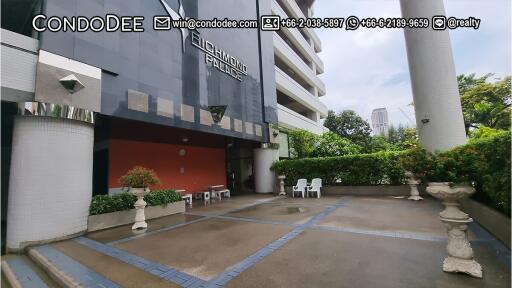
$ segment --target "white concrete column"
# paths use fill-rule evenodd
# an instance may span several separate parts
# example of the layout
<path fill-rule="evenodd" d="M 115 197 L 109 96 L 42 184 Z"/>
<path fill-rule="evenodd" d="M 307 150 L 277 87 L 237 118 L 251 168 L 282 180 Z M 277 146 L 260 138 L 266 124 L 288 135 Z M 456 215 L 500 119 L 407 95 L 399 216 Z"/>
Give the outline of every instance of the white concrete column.
<path fill-rule="evenodd" d="M 429 28 L 427 29 L 404 29 L 415 109 L 417 127 L 420 141 L 425 148 L 430 151 L 442 151 L 466 143 L 466 137 L 458 88 L 449 34 L 448 30 L 438 31 Z M 433 15 L 445 15 L 443 0 L 400 0 L 403 18 L 410 18 L 425 17 L 431 20 Z"/>
<path fill-rule="evenodd" d="M 16 116 L 14 122 L 10 175 L 7 220 L 7 250 L 18 250 L 29 244 L 33 244 L 66 237 L 87 230 L 88 211 L 92 195 L 93 142 L 94 136 L 93 124 L 68 119 L 34 116 Z"/>
<path fill-rule="evenodd" d="M 258 148 L 254 150 L 254 166 L 255 188 L 255 193 L 274 193 L 275 181 L 276 178 L 274 172 L 270 170 L 270 168 L 273 162 L 279 160 L 279 150 L 270 148 Z"/>

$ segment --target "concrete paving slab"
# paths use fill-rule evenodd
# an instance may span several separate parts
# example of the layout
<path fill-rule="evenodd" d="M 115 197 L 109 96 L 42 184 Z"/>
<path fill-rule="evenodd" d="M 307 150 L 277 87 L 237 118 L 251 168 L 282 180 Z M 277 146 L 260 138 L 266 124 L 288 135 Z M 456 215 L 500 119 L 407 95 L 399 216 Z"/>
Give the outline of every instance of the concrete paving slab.
<path fill-rule="evenodd" d="M 481 245 L 474 246 L 476 258 L 484 267 L 484 279 L 477 279 L 461 274 L 443 273 L 442 268 L 442 262 L 445 256 L 445 243 L 418 240 L 402 239 L 326 231 L 307 230 L 281 248 L 241 274 L 226 284 L 226 287 L 345 287 L 371 288 L 376 287 L 382 288 L 437 287 L 441 288 L 484 287 L 510 287 L 510 271 L 495 259 L 494 254 Z"/>
<path fill-rule="evenodd" d="M 54 247 L 94 271 L 101 274 L 110 280 L 117 283 L 122 287 L 131 287 L 135 288 L 142 287 L 153 287 L 158 288 L 171 287 L 181 287 L 170 282 L 150 274 L 131 265 L 122 262 L 104 254 L 95 251 L 89 248 L 70 240 L 53 244 Z"/>
<path fill-rule="evenodd" d="M 422 201 L 413 201 L 405 199 L 395 199 L 388 197 L 355 197 L 340 209 L 338 209 L 317 224 L 319 226 L 324 226 L 354 228 L 372 230 L 404 232 L 410 232 L 440 237 L 446 237 L 446 229 L 439 219 L 439 212 L 442 211 L 442 205 L 437 201 L 430 198 L 426 198 Z"/>
<path fill-rule="evenodd" d="M 293 229 L 292 227 L 277 225 L 253 223 L 238 221 L 211 219 L 185 226 L 180 228 L 117 244 L 115 246 L 138 256 L 167 265 L 189 274 L 206 280 L 211 278 L 228 267 L 237 263 Z"/>
<path fill-rule="evenodd" d="M 227 216 L 267 220 L 276 221 L 280 221 L 297 224 L 301 224 L 306 222 L 314 216 L 322 212 L 326 207 L 322 205 L 311 203 L 304 201 L 290 201 L 290 204 L 286 201 L 278 201 L 274 203 L 274 201 L 272 202 L 250 207 L 239 211 L 226 214 Z"/>
<path fill-rule="evenodd" d="M 273 201 L 272 202 L 272 203 L 281 204 L 294 204 L 315 205 L 324 205 L 322 206 L 335 204 L 339 201 L 340 197 L 341 196 L 322 196 L 321 198 L 317 198 L 311 197 L 307 198 L 297 197 L 293 198 L 289 196 L 286 197 L 280 198 L 279 198 Z"/>
<path fill-rule="evenodd" d="M 87 236 L 89 238 L 102 243 L 106 243 L 117 240 L 122 239 L 136 235 L 139 235 L 140 232 L 134 232 L 131 228 L 133 224 L 128 224 L 130 225 L 125 225 L 114 228 L 88 233 Z M 148 225 L 146 232 L 149 232 L 167 227 L 189 222 L 190 222 L 203 217 L 199 216 L 180 214 L 176 214 L 168 216 L 152 219 L 147 221 Z"/>
<path fill-rule="evenodd" d="M 275 197 L 272 195 L 260 194 L 262 195 L 255 194 L 246 195 L 236 196 L 229 198 L 224 198 L 221 200 L 212 200 L 211 204 L 205 205 L 203 204 L 202 200 L 196 200 L 194 199 L 193 203 L 194 205 L 192 209 L 187 208 L 187 212 L 194 214 L 204 215 L 209 216 L 220 215 L 225 214 L 233 210 L 244 208 L 242 207 L 253 205 L 261 201 L 272 201 Z"/>

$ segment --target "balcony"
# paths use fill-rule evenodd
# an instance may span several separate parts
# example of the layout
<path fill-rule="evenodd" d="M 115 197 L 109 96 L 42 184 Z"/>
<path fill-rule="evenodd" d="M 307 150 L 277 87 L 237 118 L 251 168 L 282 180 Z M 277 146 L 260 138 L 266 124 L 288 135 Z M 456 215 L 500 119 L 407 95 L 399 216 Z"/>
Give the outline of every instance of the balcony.
<path fill-rule="evenodd" d="M 287 15 L 285 14 L 288 19 L 288 17 L 299 18 L 307 18 L 307 15 L 305 15 L 295 1 L 296 0 L 279 0 L 279 2 L 275 4 L 279 5 L 282 3 L 283 6 L 285 6 L 286 10 L 290 12 L 291 15 Z M 319 38 L 314 31 L 314 30 L 308 28 L 304 28 L 305 33 L 313 40 L 314 46 L 314 50 L 318 53 L 322 51 L 322 47 L 321 42 Z M 273 2 L 272 5 L 273 6 L 275 6 Z M 277 0 L 273 0 L 273 1 L 274 2 Z"/>
<path fill-rule="evenodd" d="M 306 58 L 314 63 L 316 67 L 317 74 L 322 74 L 324 71 L 324 64 L 315 51 L 308 42 L 301 34 L 298 29 L 294 28 L 290 29 L 283 27 L 281 30 L 290 40 L 293 44 Z M 277 15 L 281 16 L 281 18 L 287 18 L 289 17 L 279 4 L 274 0 L 272 3 L 272 12 Z"/>
<path fill-rule="evenodd" d="M 322 96 L 326 94 L 325 85 L 311 69 L 310 67 L 305 64 L 302 60 L 288 45 L 281 37 L 274 33 L 273 35 L 274 43 L 275 54 L 284 62 L 298 75 L 302 78 L 310 85 L 318 89 L 319 96 Z"/>
<path fill-rule="evenodd" d="M 277 103 L 278 111 L 278 121 L 280 125 L 286 128 L 293 129 L 303 129 L 308 131 L 319 135 L 329 130 L 323 126 L 320 122 L 316 122 L 293 111 Z"/>
<path fill-rule="evenodd" d="M 316 97 L 310 93 L 279 68 L 275 66 L 276 76 L 276 85 L 277 89 L 291 98 L 308 108 L 319 113 L 321 117 L 326 117 L 328 110 L 326 106 Z"/>

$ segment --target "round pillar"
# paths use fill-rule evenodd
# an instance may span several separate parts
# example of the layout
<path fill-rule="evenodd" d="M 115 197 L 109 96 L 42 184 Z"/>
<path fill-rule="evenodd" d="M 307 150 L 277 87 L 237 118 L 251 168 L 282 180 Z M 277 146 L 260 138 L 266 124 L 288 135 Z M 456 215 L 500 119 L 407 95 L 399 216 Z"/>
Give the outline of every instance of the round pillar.
<path fill-rule="evenodd" d="M 255 188 L 256 193 L 274 193 L 275 177 L 274 172 L 270 170 L 270 168 L 273 162 L 279 160 L 278 150 L 270 148 L 259 148 L 254 150 L 254 166 Z"/>
<path fill-rule="evenodd" d="M 466 143 L 466 136 L 454 64 L 449 34 L 447 30 L 441 31 L 429 29 L 404 29 L 415 111 L 418 135 L 421 143 L 429 152 L 442 151 Z M 432 23 L 432 17 L 438 15 L 445 15 L 443 0 L 400 0 L 403 18 L 414 18 L 423 17 L 428 18 Z"/>
<path fill-rule="evenodd" d="M 41 108 L 42 103 L 27 103 L 27 107 L 34 110 L 30 112 L 22 107 L 22 115 L 16 116 L 14 122 L 7 218 L 7 249 L 11 251 L 19 250 L 30 244 L 35 244 L 63 238 L 85 231 L 87 227 L 88 212 L 92 194 L 92 180 L 94 129 L 92 122 L 92 113 L 81 109 L 50 104 Z M 88 120 L 86 121 L 73 120 L 73 118 Z"/>

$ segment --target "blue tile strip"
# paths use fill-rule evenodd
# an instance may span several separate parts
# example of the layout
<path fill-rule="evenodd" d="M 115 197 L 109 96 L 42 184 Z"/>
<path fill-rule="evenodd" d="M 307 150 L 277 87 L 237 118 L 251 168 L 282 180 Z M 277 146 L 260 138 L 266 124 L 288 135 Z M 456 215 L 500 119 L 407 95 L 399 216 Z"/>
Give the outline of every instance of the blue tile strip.
<path fill-rule="evenodd" d="M 212 217 L 203 217 L 191 221 L 178 224 L 151 231 L 141 234 L 135 235 L 117 240 L 106 243 L 109 245 L 114 245 L 118 244 L 145 237 L 163 232 L 175 229 L 191 224 L 199 222 L 204 221 L 211 218 Z"/>
<path fill-rule="evenodd" d="M 317 230 L 323 230 L 328 231 L 343 232 L 361 234 L 367 235 L 388 237 L 409 239 L 429 241 L 442 242 L 447 241 L 447 237 L 441 237 L 433 236 L 417 233 L 404 232 L 394 231 L 386 231 L 372 230 L 353 228 L 343 227 L 321 226 L 316 225 L 310 228 Z"/>
<path fill-rule="evenodd" d="M 203 214 L 197 214 L 184 212 L 186 213 L 182 213 L 188 215 L 200 216 L 203 218 L 196 219 L 191 221 L 170 226 L 159 229 L 141 234 L 135 235 L 117 240 L 106 243 L 109 245 L 114 245 L 145 237 L 149 236 L 163 232 L 175 229 L 191 224 L 211 219 L 216 216 L 209 215 Z M 273 197 L 268 199 L 258 200 L 246 206 L 234 209 L 227 212 L 228 213 L 236 212 L 253 206 L 259 205 L 263 203 L 270 202 L 278 198 L 279 197 Z"/>
<path fill-rule="evenodd" d="M 90 239 L 85 237 L 79 237 L 72 240 L 99 252 L 136 267 L 152 274 L 158 277 L 174 283 L 183 287 L 204 287 L 207 283 L 201 279 L 182 272 L 165 265 L 134 255 L 125 251 Z"/>
<path fill-rule="evenodd" d="M 20 283 L 23 288 L 46 288 L 48 287 L 44 282 L 31 268 L 21 257 L 18 257 L 13 259 L 7 260 L 7 262 L 14 274 L 16 278 Z"/>
<path fill-rule="evenodd" d="M 477 238 L 477 240 L 471 242 L 474 244 L 479 245 L 483 245 L 495 253 L 498 259 L 510 270 L 511 268 L 511 251 L 501 242 L 494 237 L 486 230 L 480 225 L 476 221 L 468 225 Z"/>
<path fill-rule="evenodd" d="M 105 288 L 113 288 L 122 287 L 117 284 L 111 281 L 99 274 L 91 270 L 90 269 L 49 245 L 46 245 L 33 248 L 40 253 L 59 268 L 59 269 L 67 274 L 84 287 L 92 287 L 96 288 L 100 287 Z"/>
<path fill-rule="evenodd" d="M 323 219 L 338 208 L 342 206 L 353 197 L 343 197 L 334 205 L 330 206 L 322 212 L 313 217 L 305 223 L 298 226 L 290 232 L 269 244 L 253 254 L 222 272 L 208 282 L 208 287 L 223 287 L 228 282 L 246 270 L 260 261 L 265 257 L 269 255 L 303 232 L 303 231 L 312 226 L 317 222 Z"/>

